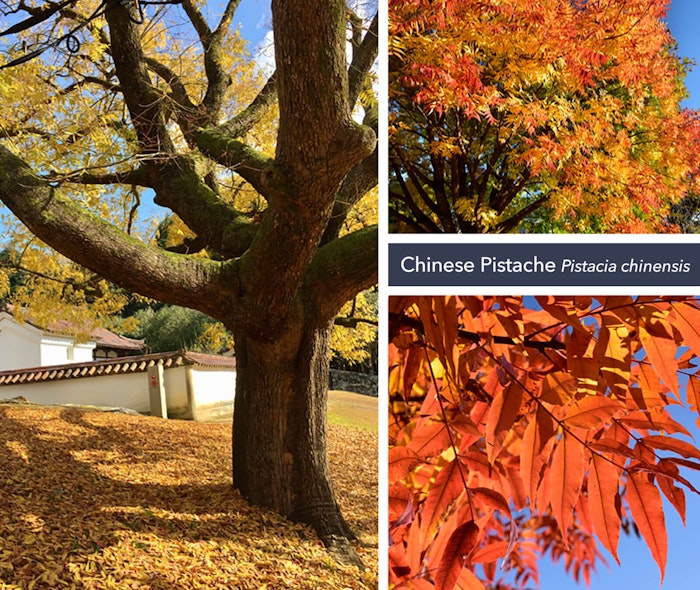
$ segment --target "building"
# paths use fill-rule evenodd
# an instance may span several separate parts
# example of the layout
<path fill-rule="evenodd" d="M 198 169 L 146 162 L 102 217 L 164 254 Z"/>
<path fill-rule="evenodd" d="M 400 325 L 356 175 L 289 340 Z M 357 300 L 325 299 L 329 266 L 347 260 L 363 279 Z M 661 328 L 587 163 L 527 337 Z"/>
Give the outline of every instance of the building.
<path fill-rule="evenodd" d="M 138 412 L 165 417 L 203 421 L 229 419 L 232 414 L 236 379 L 235 358 L 182 351 L 67 364 L 0 371 L 0 400 L 20 398 L 29 402 L 45 405 L 70 405 L 127 408 Z"/>
<path fill-rule="evenodd" d="M 6 306 L 0 313 L 0 371 L 72 363 L 80 363 L 102 358 L 113 358 L 144 354 L 146 350 L 145 341 L 123 337 L 103 328 L 97 328 L 91 331 L 87 340 L 82 341 L 71 335 L 74 331 L 68 322 L 61 320 L 54 321 L 45 329 L 37 327 L 30 318 L 20 324 L 12 315 L 13 306 Z"/>
<path fill-rule="evenodd" d="M 123 337 L 103 329 L 93 330 L 88 341 L 82 342 L 67 334 L 69 326 L 64 322 L 56 321 L 46 329 L 40 329 L 28 321 L 20 325 L 8 311 L 0 311 L 0 401 L 16 398 L 43 405 L 71 405 L 122 408 L 164 417 L 197 420 L 227 419 L 232 415 L 237 366 L 234 358 L 181 351 L 166 353 L 144 354 L 144 342 Z"/>

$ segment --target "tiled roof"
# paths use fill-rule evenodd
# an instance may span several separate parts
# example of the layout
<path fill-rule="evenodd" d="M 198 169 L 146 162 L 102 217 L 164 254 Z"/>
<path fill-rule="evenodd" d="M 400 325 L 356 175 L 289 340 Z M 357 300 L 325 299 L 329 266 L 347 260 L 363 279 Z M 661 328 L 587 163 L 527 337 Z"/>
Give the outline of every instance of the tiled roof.
<path fill-rule="evenodd" d="M 149 367 L 161 364 L 166 368 L 190 365 L 196 365 L 214 368 L 236 368 L 235 358 L 184 351 L 178 352 L 160 353 L 97 361 L 0 371 L 0 386 L 7 385 L 44 382 L 48 381 L 115 374 L 121 374 L 145 372 Z"/>

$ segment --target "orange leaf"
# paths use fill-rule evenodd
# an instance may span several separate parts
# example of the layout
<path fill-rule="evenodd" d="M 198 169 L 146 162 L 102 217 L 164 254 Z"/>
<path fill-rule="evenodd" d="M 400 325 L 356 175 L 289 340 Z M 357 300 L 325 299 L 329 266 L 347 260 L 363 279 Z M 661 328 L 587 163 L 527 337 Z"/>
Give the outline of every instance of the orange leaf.
<path fill-rule="evenodd" d="M 522 401 L 523 393 L 521 386 L 517 382 L 513 381 L 502 391 L 498 392 L 493 401 L 488 415 L 486 427 L 486 434 L 485 438 L 487 447 L 487 454 L 490 462 L 493 462 L 500 452 L 504 441 L 509 431 L 513 425 L 518 415 Z"/>
<path fill-rule="evenodd" d="M 642 441 L 647 445 L 657 449 L 671 451 L 688 458 L 700 460 L 700 451 L 693 445 L 685 441 L 671 437 L 658 435 L 645 436 Z"/>
<path fill-rule="evenodd" d="M 614 396 L 624 398 L 629 386 L 631 363 L 631 354 L 628 328 L 613 316 L 604 314 L 603 319 L 604 323 L 601 327 L 594 353 L 597 358 L 601 359 L 600 372 Z"/>
<path fill-rule="evenodd" d="M 677 372 L 677 362 L 675 356 L 677 351 L 677 347 L 674 340 L 668 336 L 668 331 L 665 332 L 660 328 L 669 324 L 658 319 L 654 328 L 650 328 L 642 322 L 639 323 L 640 339 L 646 351 L 648 358 L 661 380 L 666 385 L 677 395 L 679 391 Z M 655 327 L 659 325 L 660 323 L 661 327 Z"/>
<path fill-rule="evenodd" d="M 466 490 L 461 470 L 466 468 L 461 463 L 459 459 L 455 459 L 440 470 L 434 482 L 422 507 L 421 520 L 422 535 L 421 548 L 424 549 L 432 540 L 443 519 L 446 509 Z"/>
<path fill-rule="evenodd" d="M 620 563 L 617 552 L 621 523 L 619 485 L 621 469 L 614 464 L 607 458 L 593 453 L 588 476 L 588 488 L 589 508 L 594 527 L 597 535 L 604 547 L 608 549 L 618 563 Z"/>
<path fill-rule="evenodd" d="M 700 414 L 700 379 L 695 376 L 689 376 L 688 383 L 686 389 L 687 402 L 690 408 L 694 411 Z"/>
<path fill-rule="evenodd" d="M 475 552 L 471 559 L 471 563 L 491 563 L 505 556 L 508 549 L 508 541 L 498 541 L 486 545 Z"/>
<path fill-rule="evenodd" d="M 627 503 L 636 524 L 647 544 L 661 572 L 661 582 L 663 582 L 667 557 L 667 536 L 662 502 L 660 494 L 653 482 L 651 474 L 643 472 L 633 472 L 628 475 L 626 494 Z"/>
<path fill-rule="evenodd" d="M 665 394 L 670 389 L 662 384 L 654 370 L 649 363 L 636 364 L 633 370 L 633 375 L 636 379 L 639 386 L 638 388 L 630 387 L 630 395 L 627 399 L 629 409 L 640 409 L 644 410 L 668 405 L 668 400 Z"/>
<path fill-rule="evenodd" d="M 460 590 L 485 590 L 485 586 L 469 568 L 463 568 L 457 581 L 456 588 Z"/>
<path fill-rule="evenodd" d="M 676 509 L 680 516 L 684 525 L 686 524 L 686 502 L 684 490 L 674 485 L 674 478 L 665 476 L 661 474 L 657 474 L 658 485 L 660 489 L 669 501 Z M 674 473 L 677 478 L 681 475 L 676 465 L 665 459 L 661 459 L 658 466 Z"/>
<path fill-rule="evenodd" d="M 389 448 L 389 466 L 388 477 L 390 483 L 396 482 L 405 478 L 421 461 L 417 454 L 413 450 L 403 446 Z"/>
<path fill-rule="evenodd" d="M 672 418 L 664 411 L 648 412 L 636 411 L 620 417 L 618 421 L 638 429 L 651 430 L 655 430 L 669 434 L 678 433 L 682 433 L 688 436 L 691 436 L 690 432 L 681 424 Z"/>
<path fill-rule="evenodd" d="M 577 379 L 569 373 L 563 372 L 557 372 L 546 375 L 544 380 L 541 393 L 539 397 L 540 400 L 555 405 L 562 405 L 569 401 L 577 389 Z"/>
<path fill-rule="evenodd" d="M 473 519 L 457 527 L 450 536 L 441 559 L 436 576 L 435 587 L 436 590 L 453 590 L 467 559 L 474 549 L 476 545 L 479 533 L 479 529 Z"/>
<path fill-rule="evenodd" d="M 624 407 L 622 402 L 601 396 L 600 395 L 586 397 L 572 405 L 564 419 L 564 423 L 569 427 L 592 429 L 597 428 L 608 421 Z"/>
<path fill-rule="evenodd" d="M 568 431 L 564 431 L 562 438 L 554 452 L 552 460 L 550 480 L 552 512 L 558 523 L 565 545 L 567 542 L 567 536 L 566 532 L 573 513 L 581 487 L 586 467 L 584 445 L 573 437 Z"/>
<path fill-rule="evenodd" d="M 574 331 L 571 335 L 567 344 L 567 363 L 570 374 L 577 379 L 577 390 L 581 393 L 587 395 L 596 395 L 598 384 L 599 368 L 600 364 L 598 359 L 593 356 L 593 351 L 595 347 L 595 341 L 590 333 Z"/>
<path fill-rule="evenodd" d="M 692 349 L 696 356 L 700 356 L 700 309 L 686 303 L 675 303 L 671 305 L 676 317 L 674 325 L 680 332 L 683 337 L 683 342 Z"/>
<path fill-rule="evenodd" d="M 532 505 L 535 505 L 536 493 L 542 478 L 543 469 L 549 460 L 554 440 L 555 428 L 553 418 L 543 407 L 539 406 L 536 413 L 528 425 L 523 436 L 521 449 L 520 464 L 521 476 Z"/>

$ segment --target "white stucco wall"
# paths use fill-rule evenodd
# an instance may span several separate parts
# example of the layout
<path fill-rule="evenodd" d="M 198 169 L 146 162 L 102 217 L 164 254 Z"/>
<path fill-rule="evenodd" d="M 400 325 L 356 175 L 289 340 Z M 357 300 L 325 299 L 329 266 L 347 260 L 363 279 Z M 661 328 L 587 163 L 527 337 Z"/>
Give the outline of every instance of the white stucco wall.
<path fill-rule="evenodd" d="M 233 403 L 235 392 L 236 371 L 232 370 L 217 369 L 198 366 L 190 366 L 193 395 L 194 420 L 207 420 L 218 417 L 224 414 L 229 414 L 233 412 Z"/>
<path fill-rule="evenodd" d="M 186 367 L 182 366 L 166 369 L 164 372 L 164 377 L 168 416 L 173 418 L 186 419 L 191 419 L 193 418 L 189 403 L 186 379 Z"/>
<path fill-rule="evenodd" d="M 41 365 L 46 366 L 82 362 L 88 362 L 93 360 L 92 352 L 96 345 L 94 342 L 88 342 L 77 344 L 72 338 L 47 336 L 43 336 L 41 343 Z"/>
<path fill-rule="evenodd" d="M 21 396 L 34 403 L 49 405 L 73 404 L 130 408 L 139 412 L 150 412 L 147 376 L 145 372 L 120 375 L 107 375 L 95 377 L 86 377 L 24 384 L 6 385 L 0 386 L 0 399 L 9 399 L 14 397 Z"/>
<path fill-rule="evenodd" d="M 49 405 L 70 404 L 129 408 L 142 413 L 150 413 L 149 383 L 147 372 L 116 374 L 0 386 L 0 399 L 9 399 L 20 396 L 33 403 Z M 164 380 L 168 417 L 180 419 L 208 420 L 232 413 L 235 388 L 235 370 L 216 370 L 199 367 L 181 366 L 164 369 Z"/>
<path fill-rule="evenodd" d="M 16 323 L 12 318 L 4 313 L 0 313 L 0 371 L 41 366 L 40 344 L 41 340 L 41 332 L 33 327 Z"/>

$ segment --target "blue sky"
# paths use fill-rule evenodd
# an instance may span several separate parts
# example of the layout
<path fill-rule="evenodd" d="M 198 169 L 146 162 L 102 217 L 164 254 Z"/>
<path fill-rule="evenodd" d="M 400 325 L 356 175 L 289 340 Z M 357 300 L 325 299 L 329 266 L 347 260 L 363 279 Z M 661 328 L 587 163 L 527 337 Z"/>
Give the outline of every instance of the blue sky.
<path fill-rule="evenodd" d="M 700 37 L 698 29 L 700 25 L 700 0 L 672 0 L 667 19 L 672 33 L 678 43 L 678 55 L 688 57 L 700 63 Z M 686 107 L 700 109 L 700 65 L 697 65 L 686 78 L 686 85 L 690 92 L 690 98 L 683 103 Z"/>

